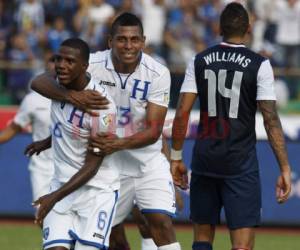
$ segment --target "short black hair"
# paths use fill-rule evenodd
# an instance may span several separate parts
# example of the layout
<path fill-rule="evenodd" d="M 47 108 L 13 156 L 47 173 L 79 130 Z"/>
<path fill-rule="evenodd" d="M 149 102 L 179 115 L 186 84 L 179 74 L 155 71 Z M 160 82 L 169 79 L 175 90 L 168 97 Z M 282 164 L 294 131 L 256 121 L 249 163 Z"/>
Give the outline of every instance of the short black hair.
<path fill-rule="evenodd" d="M 65 46 L 70 47 L 76 49 L 78 49 L 83 60 L 87 63 L 89 62 L 90 49 L 87 43 L 81 39 L 79 38 L 71 38 L 64 40 L 61 44 L 61 46 Z"/>
<path fill-rule="evenodd" d="M 222 12 L 220 18 L 220 27 L 221 35 L 225 38 L 229 38 L 235 36 L 244 36 L 246 33 L 248 29 L 249 25 L 249 17 L 247 12 L 245 8 L 240 3 L 234 2 L 229 4 L 228 4 Z"/>
<path fill-rule="evenodd" d="M 138 26 L 141 32 L 141 34 L 142 36 L 144 32 L 142 23 L 140 19 L 135 15 L 131 13 L 127 12 L 124 12 L 117 17 L 112 24 L 110 34 L 113 37 L 116 33 L 118 27 L 121 26 Z"/>

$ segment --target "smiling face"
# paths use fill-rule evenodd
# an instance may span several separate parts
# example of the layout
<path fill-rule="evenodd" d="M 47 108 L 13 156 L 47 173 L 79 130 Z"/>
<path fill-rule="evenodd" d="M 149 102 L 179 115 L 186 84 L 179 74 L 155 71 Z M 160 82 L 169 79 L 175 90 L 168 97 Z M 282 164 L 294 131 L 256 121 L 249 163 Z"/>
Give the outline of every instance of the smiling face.
<path fill-rule="evenodd" d="M 79 49 L 66 46 L 61 46 L 55 60 L 55 69 L 59 83 L 67 88 L 73 89 L 77 89 L 77 87 L 84 83 L 85 79 L 86 71 L 88 64 L 83 60 Z"/>
<path fill-rule="evenodd" d="M 118 71 L 121 73 L 132 73 L 139 62 L 141 52 L 144 47 L 145 43 L 145 37 L 143 36 L 139 26 L 118 26 L 115 33 L 109 40 L 109 45 L 112 50 L 113 62 L 116 69 Z"/>

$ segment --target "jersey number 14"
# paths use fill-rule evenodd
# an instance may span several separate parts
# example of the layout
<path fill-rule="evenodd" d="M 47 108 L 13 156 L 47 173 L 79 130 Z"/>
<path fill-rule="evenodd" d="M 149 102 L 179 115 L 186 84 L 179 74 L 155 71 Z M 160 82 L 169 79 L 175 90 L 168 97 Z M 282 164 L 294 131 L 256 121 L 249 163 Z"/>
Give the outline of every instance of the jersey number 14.
<path fill-rule="evenodd" d="M 217 75 L 213 70 L 207 69 L 205 71 L 205 77 L 208 81 L 208 116 L 213 117 L 217 116 L 216 99 L 216 89 L 224 97 L 230 99 L 229 118 L 238 118 L 238 113 L 240 93 L 240 89 L 243 76 L 243 72 L 235 71 L 232 83 L 232 88 L 230 89 L 225 87 L 225 84 L 227 76 L 227 70 L 223 69 L 220 69 Z"/>

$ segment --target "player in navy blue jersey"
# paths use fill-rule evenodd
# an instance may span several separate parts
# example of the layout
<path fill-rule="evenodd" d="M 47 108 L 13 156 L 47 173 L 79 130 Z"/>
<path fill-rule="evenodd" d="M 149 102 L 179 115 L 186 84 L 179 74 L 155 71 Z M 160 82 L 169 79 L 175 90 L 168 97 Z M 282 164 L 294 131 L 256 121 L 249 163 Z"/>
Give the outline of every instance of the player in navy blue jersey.
<path fill-rule="evenodd" d="M 193 250 L 211 250 L 216 226 L 219 222 L 221 208 L 224 207 L 228 227 L 230 231 L 232 249 L 253 250 L 254 242 L 254 228 L 260 224 L 261 194 L 258 164 L 256 152 L 255 115 L 258 106 L 263 115 L 265 128 L 271 145 L 279 165 L 281 173 L 278 179 L 276 189 L 277 201 L 281 203 L 287 201 L 291 188 L 291 172 L 288 160 L 281 124 L 276 109 L 276 98 L 273 85 L 274 80 L 273 73 L 269 60 L 246 48 L 243 43 L 246 35 L 250 30 L 248 14 L 242 5 L 237 3 L 231 3 L 225 7 L 220 18 L 220 30 L 223 38 L 223 42 L 196 55 L 187 68 L 175 119 L 173 124 L 171 157 L 172 163 L 172 172 L 175 183 L 183 188 L 187 187 L 186 169 L 182 161 L 182 147 L 185 136 L 190 112 L 194 102 L 198 96 L 200 103 L 200 120 L 191 164 L 192 172 L 190 187 L 190 195 L 191 219 L 194 225 L 194 237 Z"/>

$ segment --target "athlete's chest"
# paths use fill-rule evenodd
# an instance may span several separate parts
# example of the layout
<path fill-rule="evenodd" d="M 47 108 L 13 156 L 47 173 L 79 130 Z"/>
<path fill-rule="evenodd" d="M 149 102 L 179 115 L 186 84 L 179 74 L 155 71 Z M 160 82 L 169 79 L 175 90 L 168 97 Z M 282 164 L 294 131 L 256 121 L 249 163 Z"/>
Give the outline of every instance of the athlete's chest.
<path fill-rule="evenodd" d="M 150 76 L 141 72 L 135 72 L 131 74 L 122 74 L 111 70 L 107 70 L 101 74 L 97 74 L 96 76 L 98 79 L 100 84 L 105 86 L 107 90 L 117 104 L 122 100 L 127 99 L 127 100 L 132 99 L 139 101 L 147 101 L 149 94 L 150 94 L 152 85 L 153 85 L 154 79 Z"/>

